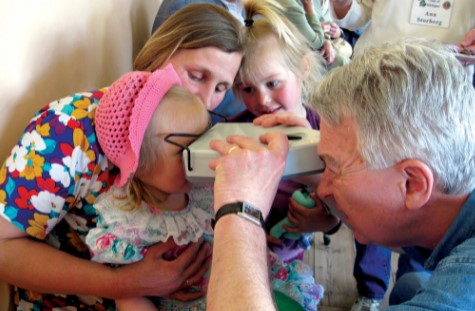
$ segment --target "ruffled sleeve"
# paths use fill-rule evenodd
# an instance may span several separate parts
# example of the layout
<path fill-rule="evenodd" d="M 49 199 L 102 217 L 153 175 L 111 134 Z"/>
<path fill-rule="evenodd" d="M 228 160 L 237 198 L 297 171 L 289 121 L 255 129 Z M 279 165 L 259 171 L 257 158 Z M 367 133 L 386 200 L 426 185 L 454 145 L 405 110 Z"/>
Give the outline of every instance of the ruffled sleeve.
<path fill-rule="evenodd" d="M 190 202 L 184 210 L 176 211 L 156 211 L 144 203 L 135 211 L 122 210 L 121 205 L 127 204 L 127 200 L 119 199 L 124 196 L 122 190 L 114 188 L 99 197 L 95 205 L 98 215 L 96 228 L 90 230 L 85 242 L 90 248 L 92 260 L 107 263 L 130 263 L 142 260 L 147 246 L 160 242 L 165 242 L 172 237 L 178 246 L 183 246 L 192 242 L 196 242 L 203 236 L 208 237 L 212 235 L 211 220 L 213 216 L 212 201 L 213 203 L 212 189 L 202 186 L 189 193 Z"/>

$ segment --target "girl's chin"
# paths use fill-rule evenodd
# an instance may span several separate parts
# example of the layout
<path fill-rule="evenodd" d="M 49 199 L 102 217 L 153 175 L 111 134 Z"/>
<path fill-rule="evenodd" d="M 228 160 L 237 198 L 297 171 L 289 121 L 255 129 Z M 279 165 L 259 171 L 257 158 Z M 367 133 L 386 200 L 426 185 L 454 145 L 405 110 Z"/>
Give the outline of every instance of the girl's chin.
<path fill-rule="evenodd" d="M 188 181 L 186 181 L 182 187 L 182 191 L 184 192 L 188 192 L 192 190 L 192 183 Z"/>
<path fill-rule="evenodd" d="M 185 181 L 179 188 L 169 189 L 171 194 L 182 194 L 187 193 L 191 191 L 193 186 L 191 182 L 187 181 Z"/>

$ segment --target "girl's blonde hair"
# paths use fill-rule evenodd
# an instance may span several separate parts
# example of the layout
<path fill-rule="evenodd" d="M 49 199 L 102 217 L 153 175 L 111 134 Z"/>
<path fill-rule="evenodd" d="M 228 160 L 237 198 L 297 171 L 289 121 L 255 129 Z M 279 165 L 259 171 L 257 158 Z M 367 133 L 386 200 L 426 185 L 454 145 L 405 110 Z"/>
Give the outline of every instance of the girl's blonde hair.
<path fill-rule="evenodd" d="M 217 5 L 206 3 L 192 3 L 182 8 L 166 19 L 162 25 L 154 32 L 137 56 L 134 63 L 134 70 L 147 71 L 152 71 L 158 69 L 168 62 L 172 55 L 179 49 L 195 49 L 207 47 L 214 47 L 229 53 L 243 51 L 243 39 L 242 26 L 238 20 L 230 13 L 225 9 Z"/>
<path fill-rule="evenodd" d="M 139 176 L 153 172 L 159 174 L 162 172 L 156 171 L 156 163 L 163 155 L 163 146 L 168 143 L 164 141 L 164 137 L 168 134 L 176 132 L 194 134 L 198 134 L 206 130 L 209 126 L 211 121 L 209 114 L 204 105 L 199 98 L 183 87 L 174 86 L 165 95 L 155 111 L 153 116 L 145 132 L 140 151 L 139 163 L 138 168 L 125 187 L 127 196 L 126 197 L 130 204 L 125 208 L 130 211 L 136 210 L 144 202 L 158 209 L 160 204 L 166 200 L 169 194 L 149 187 L 140 180 Z"/>
<path fill-rule="evenodd" d="M 282 58 L 289 69 L 295 76 L 301 78 L 303 82 L 302 95 L 303 100 L 307 101 L 310 97 L 311 92 L 315 86 L 322 78 L 326 70 L 325 70 L 323 58 L 316 52 L 312 51 L 306 40 L 300 33 L 296 27 L 283 15 L 284 8 L 278 3 L 272 0 L 244 0 L 245 18 L 245 50 L 243 59 L 236 82 L 238 83 L 244 80 L 244 78 L 248 81 L 254 81 L 260 64 L 256 63 L 262 45 L 266 38 L 274 35 L 278 40 L 279 46 L 275 48 L 282 52 Z"/>

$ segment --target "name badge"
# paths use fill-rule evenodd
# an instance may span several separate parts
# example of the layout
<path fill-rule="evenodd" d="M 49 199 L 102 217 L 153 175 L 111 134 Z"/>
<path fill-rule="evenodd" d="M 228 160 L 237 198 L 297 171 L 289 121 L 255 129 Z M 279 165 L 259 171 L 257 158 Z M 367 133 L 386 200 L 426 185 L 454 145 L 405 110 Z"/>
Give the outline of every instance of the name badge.
<path fill-rule="evenodd" d="M 412 24 L 428 26 L 444 28 L 448 28 L 450 25 L 451 15 L 455 0 L 413 0 L 413 4 L 411 12 L 410 23 Z"/>

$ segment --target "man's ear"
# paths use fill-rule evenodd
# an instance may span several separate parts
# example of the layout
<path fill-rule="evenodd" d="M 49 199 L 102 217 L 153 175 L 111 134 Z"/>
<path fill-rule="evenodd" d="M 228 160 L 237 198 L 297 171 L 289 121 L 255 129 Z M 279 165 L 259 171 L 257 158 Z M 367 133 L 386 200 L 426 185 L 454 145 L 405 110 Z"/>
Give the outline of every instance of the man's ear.
<path fill-rule="evenodd" d="M 404 197 L 406 208 L 411 209 L 416 209 L 422 207 L 429 199 L 433 190 L 434 176 L 431 169 L 424 163 L 418 160 L 404 160 L 397 165 L 404 175 L 406 181 L 401 186 L 402 193 Z"/>

